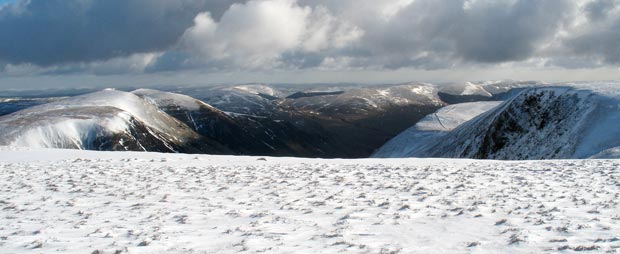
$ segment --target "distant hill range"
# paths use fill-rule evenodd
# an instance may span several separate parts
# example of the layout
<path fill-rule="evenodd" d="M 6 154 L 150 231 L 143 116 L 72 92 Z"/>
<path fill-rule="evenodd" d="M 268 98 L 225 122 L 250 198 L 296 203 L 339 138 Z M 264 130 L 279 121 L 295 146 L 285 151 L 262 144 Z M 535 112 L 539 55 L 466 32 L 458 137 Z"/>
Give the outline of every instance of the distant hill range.
<path fill-rule="evenodd" d="M 118 151 L 147 151 L 247 155 L 343 158 L 386 157 L 442 157 L 496 159 L 535 159 L 613 157 L 620 141 L 615 125 L 619 102 L 616 92 L 620 86 L 612 83 L 549 85 L 533 82 L 502 81 L 498 82 L 473 82 L 443 85 L 420 83 L 365 87 L 346 85 L 307 87 L 301 91 L 292 86 L 282 87 L 257 84 L 201 88 L 177 88 L 166 91 L 147 89 L 124 91 L 109 89 L 76 96 L 26 98 L 37 103 L 23 104 L 24 97 L 0 99 L 0 108 L 22 103 L 23 109 L 0 117 L 0 145 Z"/>

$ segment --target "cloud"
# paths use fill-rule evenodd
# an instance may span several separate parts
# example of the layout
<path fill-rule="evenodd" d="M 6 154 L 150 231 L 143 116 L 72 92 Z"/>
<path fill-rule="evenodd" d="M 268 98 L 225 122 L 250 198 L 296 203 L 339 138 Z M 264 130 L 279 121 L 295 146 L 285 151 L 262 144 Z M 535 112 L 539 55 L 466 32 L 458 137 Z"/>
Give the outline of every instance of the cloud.
<path fill-rule="evenodd" d="M 216 60 L 230 59 L 243 67 L 256 67 L 268 64 L 283 52 L 295 48 L 301 43 L 310 10 L 294 5 L 293 1 L 281 0 L 272 1 L 253 1 L 246 4 L 234 4 L 223 16 L 219 23 L 215 22 L 209 13 L 201 13 L 196 17 L 194 27 L 190 28 L 183 38 L 185 44 L 190 50 L 194 49 L 200 52 L 206 57 Z"/>
<path fill-rule="evenodd" d="M 301 6 L 321 7 L 327 9 L 336 20 L 356 28 L 359 32 L 354 40 L 347 41 L 348 45 L 340 46 L 338 51 L 330 50 L 324 57 L 332 62 L 338 59 L 344 59 L 354 68 L 360 67 L 396 69 L 406 67 L 430 69 L 452 68 L 464 65 L 478 64 L 484 65 L 527 60 L 531 57 L 539 56 L 547 43 L 554 38 L 562 25 L 570 16 L 574 9 L 569 0 L 544 1 L 528 0 L 501 0 L 497 1 L 481 0 L 456 1 L 452 0 L 396 0 L 374 1 L 369 0 L 341 1 L 320 0 L 316 1 L 299 0 Z"/>
<path fill-rule="evenodd" d="M 590 20 L 595 21 L 602 21 L 606 19 L 612 11 L 616 8 L 618 4 L 618 0 L 594 0 L 586 5 L 584 9 L 585 13 Z"/>
<path fill-rule="evenodd" d="M 509 1 L 489 1 L 417 0 L 398 6 L 397 11 L 385 12 L 389 5 L 372 10 L 360 9 L 367 17 L 365 25 L 360 27 L 366 32 L 360 50 L 366 54 L 368 59 L 373 59 L 376 65 L 392 68 L 411 66 L 430 69 L 437 68 L 449 68 L 459 64 L 469 64 L 473 63 L 490 64 L 524 60 L 536 54 L 540 46 L 553 37 L 571 9 L 569 1 L 539 1 L 531 0 Z M 356 8 L 353 3 L 349 8 Z M 403 1 L 392 1 L 395 4 Z"/>
<path fill-rule="evenodd" d="M 542 44 L 546 41 L 553 38 L 561 25 L 571 10 L 570 2 L 560 0 L 550 1 L 528 0 L 522 0 L 511 3 L 507 1 L 495 1 L 486 3 L 481 7 L 472 6 L 464 11 L 463 20 L 456 21 L 457 27 L 453 38 L 456 44 L 456 50 L 464 59 L 479 62 L 500 62 L 525 60 L 536 54 Z"/>
<path fill-rule="evenodd" d="M 21 0 L 0 10 L 0 59 L 16 64 L 27 63 L 43 66 L 70 63 L 100 61 L 118 57 L 130 56 L 137 53 L 147 53 L 169 49 L 192 23 L 195 16 L 202 10 L 209 8 L 213 13 L 222 12 L 228 8 L 230 2 L 219 0 L 211 1 L 205 0 L 29 0 Z"/>
<path fill-rule="evenodd" d="M 322 6 L 312 7 L 306 6 L 302 7 L 292 0 L 265 0 L 261 1 L 253 1 L 243 4 L 234 4 L 226 11 L 217 23 L 208 11 L 198 14 L 194 20 L 194 25 L 187 30 L 180 40 L 179 48 L 163 55 L 153 68 L 158 69 L 175 66 L 171 62 L 182 63 L 185 67 L 204 66 L 219 68 L 267 69 L 282 67 L 284 62 L 306 64 L 303 60 L 291 58 L 314 58 L 319 56 L 317 52 L 327 53 L 331 50 L 346 47 L 362 35 L 361 30 L 334 17 L 329 10 Z M 199 54 L 188 54 L 192 52 Z"/>
<path fill-rule="evenodd" d="M 599 65 L 614 64 L 620 64 L 620 47 L 617 45 L 620 40 L 620 1 L 616 0 L 596 0 L 591 2 L 584 7 L 586 15 L 592 21 L 580 26 L 572 33 L 565 38 L 564 43 L 568 50 L 568 54 L 580 56 Z"/>
<path fill-rule="evenodd" d="M 60 65 L 42 66 L 38 66 L 27 63 L 18 64 L 4 63 L 0 62 L 0 71 L 3 77 L 16 77 L 28 75 L 52 75 L 57 76 L 62 75 L 85 74 L 102 75 L 135 74 L 143 73 L 144 69 L 162 53 L 140 53 L 125 57 L 117 57 L 105 60 L 89 62 L 82 62 L 68 63 Z"/>
<path fill-rule="evenodd" d="M 233 72 L 275 70 L 387 70 L 406 68 L 425 70 L 460 69 L 475 66 L 481 68 L 512 65 L 519 66 L 579 68 L 609 67 L 620 63 L 620 48 L 615 45 L 620 38 L 620 0 L 330 0 L 77 0 L 21 0 L 0 8 L 0 70 L 28 70 L 32 73 L 92 73 L 100 75 L 110 74 L 194 70 L 210 72 Z"/>

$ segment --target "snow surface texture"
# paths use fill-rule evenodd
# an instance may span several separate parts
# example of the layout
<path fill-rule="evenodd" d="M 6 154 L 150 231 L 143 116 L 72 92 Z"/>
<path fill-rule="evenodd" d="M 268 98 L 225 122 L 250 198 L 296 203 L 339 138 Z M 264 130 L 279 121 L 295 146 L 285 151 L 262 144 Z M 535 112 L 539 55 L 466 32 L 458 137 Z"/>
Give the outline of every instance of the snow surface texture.
<path fill-rule="evenodd" d="M 3 147 L 0 152 L 0 248 L 2 253 L 361 253 L 546 253 L 591 251 L 617 253 L 620 249 L 620 160 L 545 161 L 502 162 L 498 161 L 416 159 L 317 160 L 309 159 L 244 157 L 120 152 L 96 152 L 72 150 L 27 150 Z"/>
<path fill-rule="evenodd" d="M 419 121 L 416 125 L 406 130 L 389 141 L 374 153 L 372 157 L 379 158 L 395 158 L 410 157 L 418 152 L 418 150 L 428 146 L 434 145 L 440 137 L 444 136 L 455 128 L 481 114 L 488 111 L 502 103 L 497 101 L 489 102 L 477 102 L 456 104 L 447 106 L 428 116 Z"/>

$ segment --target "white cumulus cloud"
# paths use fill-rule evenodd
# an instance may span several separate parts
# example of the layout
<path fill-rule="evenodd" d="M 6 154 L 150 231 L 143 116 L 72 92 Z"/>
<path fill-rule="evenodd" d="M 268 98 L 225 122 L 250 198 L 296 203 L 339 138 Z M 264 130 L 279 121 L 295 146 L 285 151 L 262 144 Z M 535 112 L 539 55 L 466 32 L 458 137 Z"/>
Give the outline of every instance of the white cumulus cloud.
<path fill-rule="evenodd" d="M 213 63 L 225 63 L 234 67 L 257 69 L 270 68 L 281 65 L 281 61 L 285 54 L 303 54 L 323 51 L 346 46 L 358 39 L 363 34 L 362 30 L 333 16 L 328 9 L 322 6 L 312 7 L 299 5 L 295 0 L 256 0 L 241 4 L 234 4 L 223 15 L 219 22 L 215 21 L 207 11 L 197 15 L 194 21 L 194 25 L 186 31 L 181 40 L 181 50 L 201 53 L 188 61 L 193 61 Z"/>

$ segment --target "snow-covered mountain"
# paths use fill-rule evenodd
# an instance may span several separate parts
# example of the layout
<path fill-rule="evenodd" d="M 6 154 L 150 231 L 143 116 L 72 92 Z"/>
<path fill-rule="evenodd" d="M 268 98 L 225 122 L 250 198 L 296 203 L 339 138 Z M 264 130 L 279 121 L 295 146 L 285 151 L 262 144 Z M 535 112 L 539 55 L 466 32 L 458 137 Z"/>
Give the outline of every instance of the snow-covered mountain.
<path fill-rule="evenodd" d="M 291 156 L 308 156 L 312 157 L 329 156 L 328 152 L 332 152 L 329 147 L 326 133 L 310 128 L 299 128 L 285 120 L 279 120 L 275 114 L 271 117 L 256 116 L 222 111 L 197 99 L 184 95 L 148 89 L 137 89 L 133 93 L 158 106 L 161 110 L 180 121 L 199 134 L 210 139 L 218 142 L 228 148 L 233 154 L 250 155 Z"/>
<path fill-rule="evenodd" d="M 224 112 L 215 108 L 212 106 L 199 100 L 189 96 L 176 93 L 167 92 L 150 89 L 139 89 L 131 92 L 133 93 L 157 106 L 158 108 L 186 124 L 196 131 L 198 131 L 206 127 L 201 123 L 200 119 L 196 120 L 195 117 L 204 117 L 208 119 L 217 119 L 232 120 L 230 116 Z"/>
<path fill-rule="evenodd" d="M 437 87 L 431 84 L 423 83 L 410 83 L 398 85 L 361 87 L 353 89 L 331 90 L 322 96 L 312 96 L 289 99 L 282 102 L 280 106 L 318 118 L 325 127 L 345 144 L 353 149 L 359 149 L 359 154 L 365 157 L 369 156 L 379 147 L 399 133 L 414 124 L 426 115 L 435 111 L 446 104 L 439 99 Z"/>
<path fill-rule="evenodd" d="M 546 83 L 534 81 L 524 81 L 502 80 L 497 81 L 482 81 L 444 84 L 440 86 L 438 95 L 441 100 L 449 104 L 455 104 L 459 103 L 481 101 L 504 100 L 511 98 L 519 92 L 527 88 L 544 86 Z"/>
<path fill-rule="evenodd" d="M 440 157 L 463 158 L 502 159 L 516 160 L 532 159 L 588 158 L 594 156 L 608 157 L 613 156 L 620 145 L 620 87 L 619 83 L 594 83 L 592 84 L 569 84 L 562 86 L 531 88 L 524 91 L 496 108 L 461 125 L 449 133 L 434 141 L 432 145 L 416 150 L 408 155 L 415 157 Z"/>
<path fill-rule="evenodd" d="M 423 83 L 415 83 L 384 87 L 367 87 L 347 90 L 339 93 L 338 91 L 330 91 L 324 96 L 315 96 L 301 97 L 284 102 L 287 106 L 302 110 L 352 119 L 361 118 L 369 114 L 378 114 L 386 112 L 395 107 L 418 106 L 439 106 L 443 105 L 437 94 L 438 90 L 434 85 Z"/>
<path fill-rule="evenodd" d="M 248 84 L 244 85 L 239 85 L 229 88 L 230 90 L 243 91 L 243 92 L 269 98 L 269 97 L 276 98 L 282 98 L 286 96 L 285 93 L 273 87 L 263 84 Z"/>
<path fill-rule="evenodd" d="M 293 142 L 297 145 L 304 144 L 300 147 L 320 147 L 321 153 L 307 154 L 311 157 L 319 156 L 336 157 L 368 157 L 374 150 L 399 133 L 417 122 L 421 118 L 445 105 L 439 98 L 437 86 L 425 83 L 407 83 L 409 84 L 374 86 L 353 86 L 349 84 L 338 85 L 276 86 L 269 86 L 262 84 L 227 86 L 201 89 L 197 88 L 180 88 L 179 92 L 190 95 L 232 115 L 254 116 L 278 120 L 315 137 L 304 142 Z M 317 142 L 316 137 L 321 137 Z"/>
<path fill-rule="evenodd" d="M 139 89 L 132 92 L 126 92 L 108 89 L 103 91 L 70 98 L 29 108 L 0 118 L 0 145 L 33 147 L 83 149 L 89 150 L 183 152 L 191 153 L 228 154 L 315 157 L 330 157 L 343 147 L 329 140 L 329 134 L 311 124 L 300 123 L 296 126 L 289 121 L 280 120 L 276 117 L 255 116 L 222 111 L 192 97 L 180 94 L 147 89 Z"/>
<path fill-rule="evenodd" d="M 425 117 L 412 127 L 406 130 L 388 142 L 376 151 L 372 157 L 377 158 L 395 158 L 410 157 L 419 153 L 420 150 L 433 145 L 441 138 L 460 125 L 483 113 L 488 111 L 502 103 L 498 101 L 491 101 L 489 102 L 476 102 L 456 104 L 447 106 Z"/>
<path fill-rule="evenodd" d="M 180 89 L 181 93 L 190 95 L 195 98 L 200 100 L 223 111 L 256 116 L 269 116 L 280 110 L 276 102 L 280 97 L 278 96 L 284 96 L 283 93 L 272 87 L 260 84 L 253 84 L 251 85 L 223 86 L 208 88 L 186 88 Z"/>
<path fill-rule="evenodd" d="M 219 144 L 202 137 L 181 122 L 161 111 L 154 105 L 131 93 L 108 89 L 102 91 L 32 107 L 0 118 L 0 144 L 16 146 L 105 150 L 159 151 L 166 152 L 186 152 L 193 153 L 202 152 L 215 153 L 226 152 L 225 148 Z"/>
<path fill-rule="evenodd" d="M 388 141 L 426 116 L 453 101 L 490 100 L 501 94 L 508 94 L 513 88 L 527 86 L 531 83 L 490 82 L 459 84 L 445 86 L 422 83 L 409 83 L 396 85 L 364 86 L 341 85 L 271 86 L 261 84 L 209 87 L 169 87 L 167 92 L 145 89 L 140 89 L 130 92 L 108 90 L 70 98 L 52 103 L 33 107 L 0 118 L 0 125 L 5 126 L 0 143 L 25 146 L 73 148 L 100 150 L 133 150 L 220 153 L 251 155 L 344 158 L 358 158 L 367 157 Z"/>

